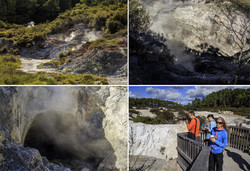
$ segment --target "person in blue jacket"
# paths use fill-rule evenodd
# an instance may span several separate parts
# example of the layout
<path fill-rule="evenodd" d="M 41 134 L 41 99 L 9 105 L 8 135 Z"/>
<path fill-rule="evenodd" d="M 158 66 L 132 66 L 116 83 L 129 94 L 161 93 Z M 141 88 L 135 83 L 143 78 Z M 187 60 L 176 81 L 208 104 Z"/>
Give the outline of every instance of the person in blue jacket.
<path fill-rule="evenodd" d="M 213 128 L 216 127 L 216 121 L 214 120 L 214 116 L 211 114 L 210 113 L 207 117 L 207 118 L 209 121 L 210 122 L 209 125 L 204 127 L 206 131 L 206 135 L 205 142 L 208 142 L 210 139 L 211 133 Z"/>
<path fill-rule="evenodd" d="M 228 135 L 228 130 L 229 132 L 227 125 L 225 121 L 222 117 L 219 117 L 216 122 L 216 127 L 212 129 L 211 135 L 210 138 L 210 145 L 209 145 L 211 149 L 209 159 L 209 171 L 215 171 L 215 167 L 216 167 L 216 171 L 222 171 L 223 165 L 223 147 L 224 149 L 227 145 Z"/>

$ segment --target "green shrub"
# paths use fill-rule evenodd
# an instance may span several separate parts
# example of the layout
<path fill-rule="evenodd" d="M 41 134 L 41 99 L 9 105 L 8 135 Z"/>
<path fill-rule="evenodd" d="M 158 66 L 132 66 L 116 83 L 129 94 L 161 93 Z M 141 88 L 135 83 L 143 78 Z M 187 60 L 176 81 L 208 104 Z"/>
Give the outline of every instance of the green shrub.
<path fill-rule="evenodd" d="M 142 113 L 133 109 L 129 109 L 129 113 L 140 114 Z"/>
<path fill-rule="evenodd" d="M 150 110 L 151 113 L 156 113 L 160 112 L 159 109 L 153 109 L 155 108 L 151 109 Z"/>
<path fill-rule="evenodd" d="M 19 55 L 19 49 L 15 49 L 11 48 L 9 51 L 9 53 L 11 53 L 15 55 Z"/>
<path fill-rule="evenodd" d="M 123 28 L 123 26 L 120 21 L 115 20 L 111 19 L 108 19 L 106 26 L 107 26 L 107 32 L 113 34 L 117 32 Z"/>
<path fill-rule="evenodd" d="M 68 56 L 74 53 L 76 51 L 73 51 L 70 47 L 67 52 L 60 52 L 58 55 L 58 56 L 60 59 Z"/>
<path fill-rule="evenodd" d="M 8 52 L 8 48 L 5 46 L 4 46 L 0 49 L 0 53 L 7 53 Z"/>
<path fill-rule="evenodd" d="M 88 49 L 103 48 L 102 49 L 108 46 L 118 46 L 119 44 L 120 42 L 121 44 L 121 40 L 117 39 L 119 38 L 109 40 L 105 38 L 100 38 L 96 40 L 91 42 L 90 47 L 89 45 Z"/>
<path fill-rule="evenodd" d="M 11 62 L 12 63 L 16 63 L 20 64 L 20 60 L 19 57 L 11 55 L 7 55 L 0 57 L 2 58 L 2 62 L 5 63 Z"/>

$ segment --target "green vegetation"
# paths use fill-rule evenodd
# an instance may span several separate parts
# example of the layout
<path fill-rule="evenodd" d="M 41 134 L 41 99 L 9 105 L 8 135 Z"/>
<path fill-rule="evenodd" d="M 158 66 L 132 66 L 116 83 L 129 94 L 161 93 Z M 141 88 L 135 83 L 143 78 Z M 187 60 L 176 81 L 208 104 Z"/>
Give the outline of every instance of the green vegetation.
<path fill-rule="evenodd" d="M 126 0 L 114 0 L 116 1 L 103 0 L 50 0 L 0 0 L 0 20 L 7 21 L 11 23 L 16 23 L 21 24 L 26 23 L 30 21 L 34 21 L 37 23 L 44 22 L 48 20 L 52 20 L 56 18 L 58 14 L 70 9 L 76 5 L 78 6 L 82 4 L 86 6 L 95 6 L 99 5 L 102 6 L 107 6 L 112 5 L 112 7 L 121 6 L 125 4 L 126 4 Z"/>
<path fill-rule="evenodd" d="M 102 30 L 104 33 L 104 37 L 96 41 L 90 42 L 89 49 L 102 48 L 106 46 L 118 46 L 122 43 L 125 43 L 120 38 L 127 35 L 127 0 L 117 0 L 113 1 L 105 0 L 26 0 L 0 0 L 0 73 L 0 84 L 85 84 L 108 84 L 107 79 L 103 77 L 99 77 L 91 74 L 78 75 L 40 72 L 36 74 L 25 73 L 17 69 L 21 67 L 21 62 L 18 56 L 19 52 L 22 48 L 30 48 L 35 45 L 40 46 L 38 43 L 45 40 L 49 34 L 55 34 L 65 30 L 71 28 L 76 24 L 81 23 L 85 24 L 89 30 Z M 41 68 L 57 68 L 66 63 L 70 62 L 75 58 L 84 54 L 84 51 L 74 51 L 70 49 L 66 52 L 60 52 L 58 56 L 59 59 L 39 66 Z M 27 27 L 27 22 L 34 21 L 36 25 L 31 27 Z M 40 58 L 43 59 L 47 58 L 49 54 Z M 8 42 L 8 46 L 6 46 L 5 42 Z"/>
<path fill-rule="evenodd" d="M 105 38 L 100 38 L 95 41 L 91 42 L 91 44 L 88 49 L 104 48 L 110 46 L 118 46 L 122 41 L 123 40 L 119 40 L 117 37 L 117 39 L 113 39 L 109 40 Z"/>
<path fill-rule="evenodd" d="M 175 117 L 173 113 L 167 110 L 161 110 L 157 108 L 153 109 L 152 109 L 149 111 L 153 113 L 157 116 L 154 118 L 140 116 L 134 117 L 130 115 L 130 116 L 134 122 L 140 122 L 148 124 L 170 124 L 175 123 Z M 133 111 L 132 113 L 134 113 Z"/>
<path fill-rule="evenodd" d="M 234 3 L 238 9 L 245 13 L 249 15 L 250 10 L 250 1 L 248 0 L 229 0 Z M 249 17 L 250 17 L 250 16 L 247 16 Z"/>
<path fill-rule="evenodd" d="M 161 107 L 174 108 L 181 107 L 181 105 L 175 102 L 163 100 L 150 98 L 129 98 L 129 108 L 135 107 L 139 109 L 139 108 L 152 107 L 150 108 Z"/>
<path fill-rule="evenodd" d="M 218 112 L 218 110 L 224 111 L 222 110 L 231 111 L 235 113 L 233 114 L 244 116 L 250 118 L 250 89 L 233 89 L 235 90 L 229 89 L 224 89 L 217 92 L 214 92 L 210 94 L 206 97 L 202 99 L 196 98 L 192 103 L 187 105 L 185 108 L 187 109 L 204 110 L 214 112 Z"/>
<path fill-rule="evenodd" d="M 60 52 L 58 55 L 59 59 L 61 60 L 66 57 L 71 55 L 72 54 L 76 52 L 76 51 L 71 50 L 73 49 L 68 49 L 68 51 L 66 52 Z"/>
<path fill-rule="evenodd" d="M 0 24 L 0 36 L 7 40 L 12 41 L 14 45 L 19 46 L 25 47 L 29 47 L 33 46 L 36 42 L 40 41 L 45 40 L 46 36 L 51 33 L 57 33 L 63 29 L 67 28 L 77 23 L 81 22 L 86 24 L 90 29 L 103 30 L 107 33 L 113 34 L 126 29 L 127 25 L 127 4 L 107 4 L 107 6 L 98 5 L 96 6 L 86 6 L 86 4 L 77 4 L 77 6 L 72 9 L 65 12 L 61 14 L 55 19 L 53 21 L 39 24 L 33 27 L 26 27 L 21 25 L 11 24 L 1 21 Z M 115 27 L 113 24 L 111 23 L 115 23 Z"/>
<path fill-rule="evenodd" d="M 180 120 L 186 120 L 187 114 L 185 111 L 195 110 L 202 111 L 218 112 L 221 111 L 230 111 L 237 115 L 244 116 L 250 119 L 250 88 L 246 89 L 242 89 L 238 88 L 239 89 L 225 89 L 215 92 L 208 95 L 202 99 L 197 98 L 187 105 L 183 106 L 179 104 L 174 102 L 157 99 L 145 98 L 129 98 L 129 105 L 130 111 L 129 109 L 130 114 L 133 113 L 137 114 L 133 107 L 136 107 L 137 109 L 150 108 L 150 112 L 156 114 L 156 117 L 154 118 L 140 116 L 134 117 L 130 115 L 131 119 L 135 122 L 140 122 L 150 124 L 161 124 L 174 123 Z M 207 117 L 198 117 L 203 124 Z M 176 118 L 173 114 L 173 112 L 178 112 L 178 117 Z M 169 110 L 165 110 L 166 107 Z"/>
<path fill-rule="evenodd" d="M 140 0 L 130 0 L 129 3 L 129 26 L 130 32 L 144 32 L 144 33 L 148 31 L 150 26 L 150 19 L 147 13 L 145 8 L 144 7 L 139 1 Z"/>
<path fill-rule="evenodd" d="M 21 62 L 19 57 L 14 55 L 8 54 L 4 54 L 6 55 L 0 55 L 0 84 L 5 85 L 5 84 L 12 85 L 52 85 L 56 84 L 60 85 L 71 84 L 108 84 L 107 80 L 106 78 L 93 75 L 89 74 L 77 75 L 68 74 L 54 73 L 39 72 L 36 74 L 25 73 L 17 69 L 21 67 Z"/>
<path fill-rule="evenodd" d="M 129 109 L 129 113 L 140 114 L 142 113 L 133 109 Z"/>
<path fill-rule="evenodd" d="M 206 97 L 202 99 L 197 98 L 192 102 L 193 103 L 188 105 L 189 107 L 194 108 L 209 107 L 207 108 L 216 107 L 222 107 L 226 108 L 231 107 L 250 107 L 250 89 L 241 89 L 237 88 L 239 89 L 224 89 L 217 92 L 214 92 L 210 94 Z"/>

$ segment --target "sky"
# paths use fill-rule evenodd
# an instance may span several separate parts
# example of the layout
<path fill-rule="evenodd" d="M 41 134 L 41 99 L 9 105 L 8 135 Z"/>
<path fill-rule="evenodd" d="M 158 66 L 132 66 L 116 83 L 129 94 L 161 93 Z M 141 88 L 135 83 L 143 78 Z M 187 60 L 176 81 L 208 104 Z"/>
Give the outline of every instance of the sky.
<path fill-rule="evenodd" d="M 250 86 L 130 86 L 129 89 L 129 97 L 132 98 L 155 98 L 163 100 L 173 101 L 185 105 L 192 102 L 195 98 L 201 98 L 205 97 L 209 94 L 226 88 L 228 89 L 243 88 L 245 89 L 250 88 Z"/>

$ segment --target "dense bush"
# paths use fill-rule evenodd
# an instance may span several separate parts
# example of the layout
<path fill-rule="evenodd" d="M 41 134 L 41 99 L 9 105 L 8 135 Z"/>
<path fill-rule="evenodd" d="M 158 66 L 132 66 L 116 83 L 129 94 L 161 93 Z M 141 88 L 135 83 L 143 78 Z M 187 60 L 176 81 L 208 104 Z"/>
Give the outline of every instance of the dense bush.
<path fill-rule="evenodd" d="M 225 89 L 215 92 L 212 93 L 202 99 L 196 98 L 196 99 L 192 101 L 192 103 L 188 105 L 188 107 L 193 108 L 215 108 L 219 107 L 223 108 L 234 107 L 250 107 L 250 89 L 241 89 L 237 88 L 239 89 Z"/>
<path fill-rule="evenodd" d="M 103 7 L 101 6 L 93 6 L 89 7 L 83 4 L 76 7 L 69 11 L 69 10 L 61 14 L 53 21 L 39 24 L 33 27 L 26 27 L 21 25 L 9 24 L 2 21 L 0 23 L 0 37 L 3 37 L 8 40 L 14 42 L 14 45 L 25 47 L 29 47 L 33 46 L 36 42 L 40 41 L 45 40 L 46 36 L 51 33 L 57 33 L 64 29 L 73 25 L 77 23 L 82 22 L 88 26 L 92 29 L 103 30 L 109 33 L 113 34 L 126 29 L 127 25 L 127 19 L 126 15 L 127 9 L 127 5 L 123 5 L 122 7 L 112 8 L 112 6 Z M 112 25 L 111 21 L 120 24 L 116 25 Z"/>
<path fill-rule="evenodd" d="M 144 33 L 148 31 L 149 29 L 150 24 L 150 20 L 149 16 L 146 11 L 146 10 L 142 4 L 141 4 L 139 0 L 130 0 L 129 3 L 129 24 L 130 22 L 129 27 L 130 32 L 136 32 L 140 33 L 144 32 Z"/>
<path fill-rule="evenodd" d="M 80 2 L 80 0 L 7 0 L 9 1 L 4 0 L 0 0 L 0 20 L 4 20 L 13 23 L 17 23 L 21 24 L 26 23 L 30 21 L 35 21 L 36 23 L 43 22 L 54 19 L 60 12 L 64 12 L 68 9 L 70 9 Z"/>
<path fill-rule="evenodd" d="M 4 46 L 0 49 L 0 53 L 7 53 L 8 52 L 8 48 L 5 46 Z"/>

